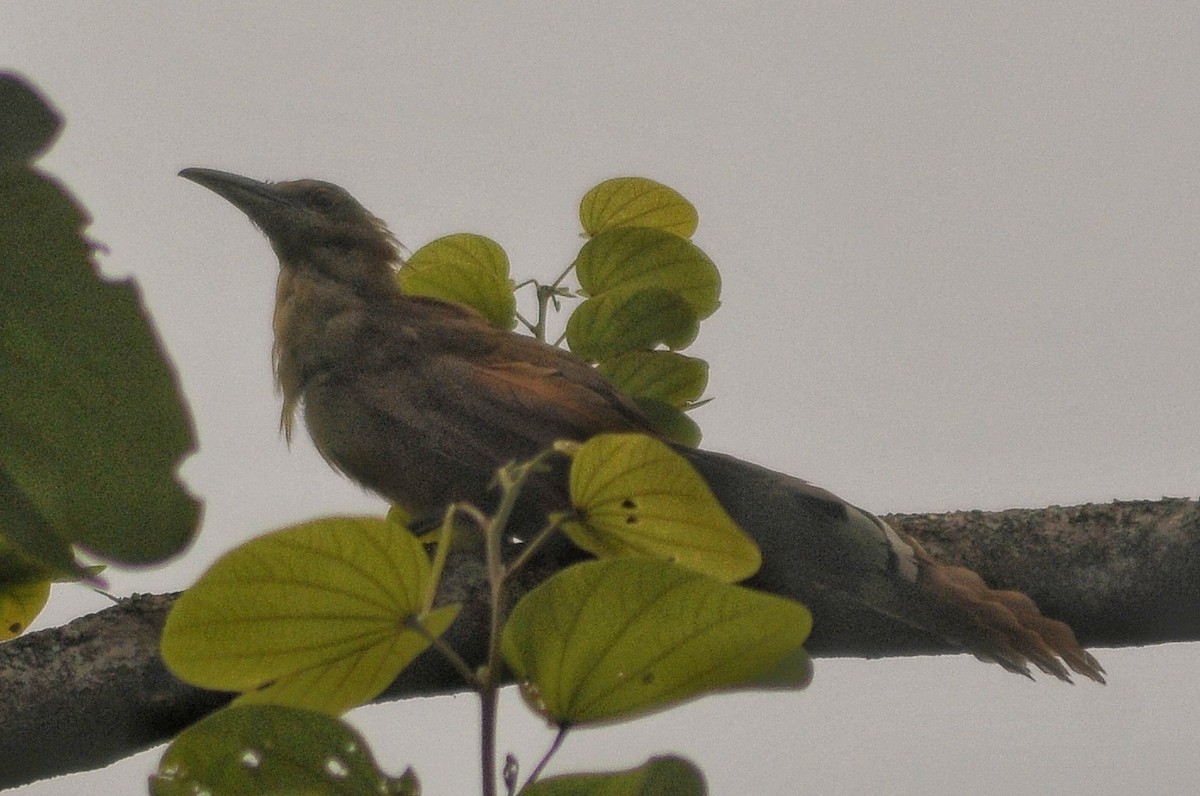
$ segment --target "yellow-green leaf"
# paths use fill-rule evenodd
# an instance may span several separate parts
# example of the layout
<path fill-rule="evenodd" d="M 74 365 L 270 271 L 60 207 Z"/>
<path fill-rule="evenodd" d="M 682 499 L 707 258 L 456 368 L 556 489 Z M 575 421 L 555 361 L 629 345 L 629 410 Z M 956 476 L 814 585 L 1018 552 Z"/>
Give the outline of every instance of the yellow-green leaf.
<path fill-rule="evenodd" d="M 411 530 L 412 524 L 412 518 L 411 514 L 408 510 L 397 504 L 390 504 L 386 517 L 389 522 Z"/>
<path fill-rule="evenodd" d="M 707 385 L 709 367 L 704 360 L 669 351 L 634 350 L 599 363 L 598 370 L 626 394 L 638 398 L 649 398 L 681 409 L 701 397 Z"/>
<path fill-rule="evenodd" d="M 383 691 L 414 658 L 429 645 L 425 637 L 410 630 L 387 639 L 380 636 L 362 639 L 368 646 L 339 658 L 283 675 L 262 688 L 244 693 L 235 700 L 235 705 L 287 705 L 328 712 L 335 715 L 367 701 Z M 422 622 L 432 637 L 441 636 L 457 616 L 457 605 L 434 609 Z"/>
<path fill-rule="evenodd" d="M 568 522 L 563 529 L 577 545 L 598 556 L 648 556 L 667 560 L 726 581 L 738 581 L 753 575 L 761 564 L 761 554 L 755 542 L 731 519 L 714 497 L 705 482 L 684 458 L 660 441 L 642 434 L 604 434 L 591 438 L 574 452 L 570 473 L 570 499 L 583 520 Z"/>
<path fill-rule="evenodd" d="M 103 570 L 102 566 L 63 570 L 47 566 L 41 558 L 24 553 L 0 534 L 0 641 L 9 640 L 23 634 L 46 605 L 53 581 L 76 580 L 87 577 L 95 578 Z"/>
<path fill-rule="evenodd" d="M 651 398 L 636 396 L 632 398 L 657 431 L 670 441 L 690 447 L 697 447 L 701 441 L 702 435 L 699 425 L 679 409 L 667 403 Z"/>
<path fill-rule="evenodd" d="M 807 687 L 811 682 L 813 675 L 812 661 L 806 650 L 801 647 L 785 655 L 772 670 L 761 675 L 753 681 L 755 687 L 765 689 L 802 689 Z"/>
<path fill-rule="evenodd" d="M 459 233 L 439 238 L 418 249 L 397 272 L 397 279 L 402 291 L 468 305 L 483 315 L 494 325 L 504 329 L 512 329 L 516 322 L 514 293 L 509 276 L 509 263 L 506 253 L 496 242 L 486 237 L 467 233 Z"/>
<path fill-rule="evenodd" d="M 652 758 L 638 768 L 617 772 L 561 775 L 541 780 L 520 791 L 520 796 L 705 796 L 707 789 L 703 775 L 693 763 L 681 757 L 670 755 Z"/>
<path fill-rule="evenodd" d="M 51 582 L 48 577 L 27 576 L 22 578 L 0 580 L 0 641 L 7 641 L 22 634 L 45 606 L 50 592 Z"/>
<path fill-rule="evenodd" d="M 641 558 L 621 558 L 581 563 L 563 570 L 526 595 L 514 608 L 503 633 L 502 650 L 531 707 L 559 725 L 595 724 L 626 718 L 715 691 L 752 685 L 754 680 L 776 669 L 785 656 L 801 646 L 811 627 L 811 616 L 802 605 L 780 597 L 729 584 L 665 562 Z"/>
<path fill-rule="evenodd" d="M 387 776 L 379 768 L 365 740 L 347 724 L 326 715 L 301 709 L 276 706 L 245 706 L 218 711 L 182 732 L 165 751 L 155 774 L 150 777 L 150 792 L 156 796 L 192 796 L 209 793 L 219 796 L 257 796 L 261 794 L 304 794 L 308 796 L 347 796 L 357 794 L 376 796 L 399 796 L 418 793 L 400 779 Z"/>
<path fill-rule="evenodd" d="M 677 294 L 689 304 L 700 319 L 708 317 L 719 305 L 720 277 L 711 259 L 698 247 L 686 239 L 658 229 L 631 227 L 622 227 L 605 231 L 585 243 L 576 258 L 576 274 L 583 292 L 594 297 L 615 289 L 663 289 Z"/>
<path fill-rule="evenodd" d="M 698 332 L 698 320 L 692 308 L 677 294 L 657 288 L 643 289 L 634 287 L 610 291 L 585 301 L 577 307 L 568 320 L 566 338 L 569 346 L 576 355 L 591 361 L 611 359 L 632 350 L 653 348 L 662 342 L 674 349 L 684 348 L 694 340 Z"/>
<path fill-rule="evenodd" d="M 161 650 L 168 667 L 183 680 L 211 689 L 250 692 L 244 699 L 337 713 L 377 696 L 428 643 L 422 634 L 406 625 L 418 617 L 430 576 L 430 562 L 421 544 L 411 533 L 385 519 L 344 517 L 313 521 L 273 532 L 239 547 L 220 559 L 177 601 L 165 624 Z M 452 623 L 459 606 L 446 606 L 420 618 L 428 633 L 437 637 Z"/>
<path fill-rule="evenodd" d="M 663 230 L 685 238 L 690 238 L 698 226 L 698 215 L 694 206 L 674 189 L 650 179 L 637 177 L 608 179 L 593 188 L 583 197 L 580 207 L 580 219 L 587 236 L 594 236 L 608 229 L 619 227 L 649 227 Z"/>

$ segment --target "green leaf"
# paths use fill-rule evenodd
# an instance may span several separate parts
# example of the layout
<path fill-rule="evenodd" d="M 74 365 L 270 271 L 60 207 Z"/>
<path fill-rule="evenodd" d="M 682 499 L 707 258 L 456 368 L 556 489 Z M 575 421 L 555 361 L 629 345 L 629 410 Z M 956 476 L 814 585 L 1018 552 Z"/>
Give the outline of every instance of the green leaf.
<path fill-rule="evenodd" d="M 669 232 L 684 238 L 691 238 L 699 224 L 696 208 L 678 192 L 660 183 L 646 178 L 627 177 L 607 180 L 594 187 L 583 197 L 580 207 L 580 220 L 587 235 L 591 237 L 609 229 L 620 227 L 650 227 Z"/>
<path fill-rule="evenodd" d="M 692 308 L 677 294 L 661 289 L 640 289 L 636 287 L 611 291 L 585 301 L 577 307 L 568 320 L 566 334 L 568 345 L 576 355 L 591 361 L 608 360 L 635 349 L 648 349 L 663 343 L 674 349 L 686 347 L 694 340 L 698 332 L 698 320 Z"/>
<path fill-rule="evenodd" d="M 29 628 L 29 624 L 40 614 L 50 596 L 50 579 L 37 580 L 10 581 L 0 582 L 0 642 L 15 639 Z"/>
<path fill-rule="evenodd" d="M 51 583 L 48 579 L 42 580 L 0 584 L 0 641 L 6 641 L 16 637 L 25 631 L 46 605 L 50 593 Z"/>
<path fill-rule="evenodd" d="M 781 660 L 803 643 L 811 627 L 811 616 L 802 605 L 780 597 L 729 584 L 668 563 L 640 558 L 622 558 L 581 563 L 556 574 L 524 597 L 514 608 L 502 636 L 503 653 L 530 707 L 560 725 L 594 724 L 626 718 L 719 690 L 743 687 L 776 668 Z"/>
<path fill-rule="evenodd" d="M 642 434 L 602 434 L 589 439 L 574 451 L 570 474 L 570 492 L 573 505 L 583 521 L 568 521 L 563 529 L 578 546 L 598 556 L 647 556 L 668 560 L 722 580 L 737 581 L 753 575 L 761 565 L 761 555 L 755 542 L 733 521 L 710 492 L 706 483 L 685 459 L 658 440 Z"/>
<path fill-rule="evenodd" d="M 707 385 L 709 368 L 704 360 L 687 356 L 671 351 L 632 350 L 615 358 L 599 362 L 599 372 L 625 393 L 636 398 L 649 398 L 681 409 L 701 397 Z"/>
<path fill-rule="evenodd" d="M 386 516 L 387 521 L 407 529 L 411 530 L 412 526 L 412 518 L 411 514 L 408 510 L 397 504 L 390 504 Z"/>
<path fill-rule="evenodd" d="M 520 791 L 520 796 L 705 796 L 707 789 L 703 775 L 693 763 L 680 756 L 655 756 L 639 767 L 619 772 L 562 775 L 538 781 Z"/>
<path fill-rule="evenodd" d="M 0 641 L 12 639 L 23 633 L 44 607 L 48 598 L 54 571 L 22 554 L 0 536 Z"/>
<path fill-rule="evenodd" d="M 308 796 L 381 796 L 419 793 L 400 779 L 388 777 L 380 770 L 365 740 L 345 723 L 320 713 L 279 706 L 233 707 L 216 712 L 181 733 L 166 750 L 155 774 L 150 777 L 150 792 L 156 796 L 193 796 L 204 793 L 220 796 L 256 796 L 260 794 L 304 794 Z"/>
<path fill-rule="evenodd" d="M 86 578 L 86 570 L 77 562 L 71 545 L 59 535 L 59 531 L 43 517 L 40 510 L 8 476 L 0 466 L 0 536 L 8 540 L 17 549 L 57 573 Z"/>
<path fill-rule="evenodd" d="M 690 304 L 699 319 L 707 318 L 719 305 L 720 277 L 714 264 L 702 250 L 684 238 L 656 229 L 628 227 L 608 230 L 591 239 L 582 247 L 576 260 L 576 273 L 583 292 L 587 295 L 595 297 L 616 289 L 663 289 L 677 294 Z"/>
<path fill-rule="evenodd" d="M 273 532 L 239 547 L 221 558 L 177 601 L 167 619 L 161 644 L 163 659 L 178 677 L 203 688 L 245 692 L 243 703 L 265 702 L 336 713 L 365 702 L 380 693 L 430 642 L 407 624 L 417 619 L 430 578 L 430 562 L 421 544 L 411 533 L 384 519 L 347 517 L 313 521 Z M 459 610 L 457 605 L 438 608 L 420 620 L 430 635 L 437 637 L 450 625 Z"/>
<path fill-rule="evenodd" d="M 82 233 L 87 218 L 56 183 L 26 168 L 8 169 L 0 185 L 0 393 L 0 531 L 24 551 L 58 570 L 80 574 L 69 547 L 75 543 L 105 558 L 127 563 L 151 563 L 178 552 L 189 543 L 198 523 L 199 504 L 176 479 L 178 464 L 195 446 L 192 428 L 176 379 L 149 321 L 133 281 L 105 281 L 98 276 Z"/>
<path fill-rule="evenodd" d="M 754 680 L 754 687 L 765 689 L 783 689 L 794 690 L 806 688 L 812 682 L 813 672 L 812 661 L 806 650 L 801 647 L 785 655 L 771 671 L 765 673 Z"/>
<path fill-rule="evenodd" d="M 516 308 L 512 285 L 509 279 L 509 262 L 505 252 L 496 242 L 483 236 L 461 233 L 439 238 L 418 249 L 400 269 L 397 274 L 398 283 L 404 292 L 465 304 L 484 315 L 493 325 L 505 329 L 514 328 L 516 321 Z"/>
<path fill-rule="evenodd" d="M 632 398 L 657 431 L 670 441 L 689 447 L 697 447 L 702 439 L 702 434 L 699 425 L 678 408 L 652 398 L 636 396 Z"/>
<path fill-rule="evenodd" d="M 0 73 L 0 171 L 32 162 L 49 148 L 60 131 L 62 124 L 60 117 L 55 111 L 28 81 L 13 73 Z"/>

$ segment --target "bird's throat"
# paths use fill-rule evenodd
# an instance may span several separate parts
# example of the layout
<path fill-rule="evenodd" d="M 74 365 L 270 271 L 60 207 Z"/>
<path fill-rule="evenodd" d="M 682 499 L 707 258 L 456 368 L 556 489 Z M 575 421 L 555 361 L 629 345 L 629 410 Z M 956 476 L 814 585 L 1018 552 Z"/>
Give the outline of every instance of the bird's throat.
<path fill-rule="evenodd" d="M 289 441 L 296 411 L 300 408 L 307 387 L 338 364 L 357 360 L 355 347 L 362 344 L 361 330 L 368 314 L 369 301 L 355 286 L 330 279 L 316 268 L 283 266 L 279 273 L 273 322 L 274 340 L 274 368 L 277 385 L 283 399 L 281 425 Z"/>

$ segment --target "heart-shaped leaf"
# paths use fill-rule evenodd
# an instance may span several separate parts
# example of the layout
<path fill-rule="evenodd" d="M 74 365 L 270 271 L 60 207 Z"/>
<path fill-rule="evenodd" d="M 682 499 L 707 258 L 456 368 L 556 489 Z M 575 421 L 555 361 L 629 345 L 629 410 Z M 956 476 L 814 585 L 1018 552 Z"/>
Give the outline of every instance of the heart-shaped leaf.
<path fill-rule="evenodd" d="M 303 794 L 310 796 L 417 796 L 412 775 L 394 779 L 381 772 L 365 740 L 345 723 L 323 714 L 295 708 L 259 705 L 230 708 L 216 712 L 182 732 L 166 750 L 155 773 L 150 779 L 150 792 L 155 796 L 192 796 L 203 793 L 225 796 L 255 796 L 259 794 Z"/>
<path fill-rule="evenodd" d="M 503 633 L 502 648 L 506 660 L 521 685 L 523 695 L 532 708 L 559 725 L 593 724 L 626 718 L 718 690 L 745 686 L 776 669 L 784 658 L 801 646 L 811 627 L 811 615 L 802 605 L 787 599 L 729 584 L 671 564 L 642 558 L 621 558 L 581 563 L 560 572 L 526 595 L 514 608 Z"/>
<path fill-rule="evenodd" d="M 635 396 L 634 401 L 650 421 L 653 427 L 665 438 L 673 442 L 689 447 L 697 447 L 702 439 L 702 433 L 698 424 L 681 410 L 667 403 L 651 398 Z"/>
<path fill-rule="evenodd" d="M 583 292 L 589 296 L 599 296 L 611 290 L 660 289 L 675 293 L 689 303 L 699 319 L 707 318 L 719 305 L 720 277 L 714 264 L 704 252 L 688 240 L 658 229 L 633 227 L 618 227 L 604 232 L 589 240 L 581 249 L 576 260 L 576 273 Z"/>
<path fill-rule="evenodd" d="M 686 347 L 694 340 L 698 331 L 698 320 L 690 305 L 676 293 L 658 288 L 641 289 L 634 287 L 610 291 L 585 301 L 577 307 L 568 320 L 566 338 L 569 346 L 576 355 L 591 361 L 607 360 L 636 349 L 648 349 L 663 343 L 674 349 Z"/>
<path fill-rule="evenodd" d="M 335 518 L 310 522 L 273 532 L 239 547 L 220 559 L 177 601 L 165 624 L 161 655 L 171 670 L 185 681 L 211 689 L 248 692 L 242 701 L 273 703 L 337 713 L 367 701 L 383 690 L 413 658 L 429 645 L 425 636 L 408 625 L 419 620 L 430 636 L 439 636 L 455 618 L 459 606 L 440 607 L 424 617 L 419 615 L 430 578 L 430 562 L 420 542 L 399 525 L 377 518 Z"/>
<path fill-rule="evenodd" d="M 733 521 L 713 496 L 706 483 L 684 458 L 660 441 L 642 434 L 606 434 L 595 436 L 575 449 L 570 472 L 570 496 L 580 520 L 567 522 L 563 529 L 577 545 L 598 556 L 640 555 L 664 559 L 726 581 L 738 581 L 753 575 L 761 564 L 761 555 L 755 542 Z"/>
<path fill-rule="evenodd" d="M 539 781 L 520 791 L 520 796 L 704 796 L 707 792 L 705 780 L 699 769 L 692 762 L 677 756 L 661 756 L 652 758 L 638 768 L 617 772 L 561 775 Z"/>
<path fill-rule="evenodd" d="M 600 363 L 598 368 L 601 373 L 625 393 L 636 398 L 650 398 L 681 409 L 701 397 L 707 385 L 709 367 L 704 360 L 679 354 L 673 351 L 649 350 L 634 350 Z"/>
<path fill-rule="evenodd" d="M 486 237 L 467 233 L 459 233 L 439 238 L 418 249 L 397 272 L 398 283 L 404 292 L 460 303 L 472 307 L 499 328 L 510 329 L 515 326 L 515 298 L 509 277 L 509 263 L 506 253 L 496 242 Z"/>
<path fill-rule="evenodd" d="M 619 227 L 650 227 L 669 232 L 684 238 L 690 238 L 698 226 L 698 215 L 694 206 L 674 189 L 650 179 L 638 177 L 625 177 L 606 180 L 593 188 L 583 197 L 580 207 L 580 219 L 587 236 L 595 236 L 606 230 Z"/>

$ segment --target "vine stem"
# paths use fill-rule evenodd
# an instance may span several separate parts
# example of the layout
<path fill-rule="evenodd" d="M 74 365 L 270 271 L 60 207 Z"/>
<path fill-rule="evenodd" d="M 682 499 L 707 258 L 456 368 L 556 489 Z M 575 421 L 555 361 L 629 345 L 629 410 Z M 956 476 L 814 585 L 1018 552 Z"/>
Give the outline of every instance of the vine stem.
<path fill-rule="evenodd" d="M 525 462 L 508 464 L 498 470 L 496 479 L 502 495 L 499 504 L 490 518 L 470 503 L 456 503 L 448 507 L 438 534 L 438 546 L 431 567 L 431 583 L 424 597 L 423 616 L 430 612 L 453 536 L 453 531 L 458 515 L 464 515 L 477 525 L 483 533 L 490 601 L 488 648 L 485 662 L 473 673 L 463 659 L 440 639 L 431 636 L 420 621 L 413 621 L 410 626 L 422 633 L 449 661 L 479 693 L 481 701 L 480 744 L 482 792 L 485 796 L 497 796 L 496 744 L 499 689 L 502 665 L 501 652 L 501 637 L 505 611 L 505 589 L 508 579 L 528 562 L 532 556 L 559 528 L 568 515 L 552 516 L 508 567 L 504 564 L 503 553 L 504 533 L 522 490 L 530 477 L 541 469 L 547 458 L 570 453 L 558 444 Z M 563 728 L 551 749 L 535 770 L 535 774 L 541 770 L 562 740 Z"/>
<path fill-rule="evenodd" d="M 486 550 L 491 603 L 490 610 L 488 652 L 487 660 L 480 678 L 481 715 L 481 765 L 483 792 L 484 796 L 496 796 L 496 743 L 500 653 L 500 638 L 503 610 L 502 604 L 504 575 L 500 549 L 500 536 L 494 519 L 486 534 Z"/>
<path fill-rule="evenodd" d="M 530 540 L 522 551 L 513 561 L 506 574 L 510 576 L 521 569 L 562 526 L 569 517 L 565 514 L 555 517 Z"/>
<path fill-rule="evenodd" d="M 406 627 L 419 633 L 429 642 L 431 646 L 438 650 L 447 660 L 463 677 L 465 682 L 474 688 L 478 688 L 478 679 L 477 675 L 460 655 L 441 638 L 430 633 L 420 620 L 410 617 L 405 623 Z"/>
<path fill-rule="evenodd" d="M 558 730 L 552 743 L 546 752 L 530 774 L 521 789 L 522 791 L 539 778 L 552 757 L 558 750 L 562 744 L 570 728 L 569 725 L 560 725 Z"/>
<path fill-rule="evenodd" d="M 535 283 L 538 306 L 537 321 L 531 326 L 527 325 L 535 338 L 542 342 L 546 342 L 546 324 L 550 302 L 560 295 L 559 290 L 562 283 L 576 266 L 573 261 L 559 274 L 555 280 L 548 285 Z"/>
<path fill-rule="evenodd" d="M 495 748 L 498 693 L 494 685 L 490 684 L 481 689 L 481 761 L 482 793 L 486 796 L 497 796 L 496 779 Z"/>
<path fill-rule="evenodd" d="M 507 465 L 498 471 L 497 478 L 501 491 L 501 500 L 491 518 L 485 518 L 471 506 L 460 509 L 475 517 L 484 529 L 486 561 L 490 594 L 490 612 L 487 659 L 476 678 L 481 700 L 480 744 L 482 787 L 483 796 L 497 796 L 496 745 L 498 697 L 501 665 L 501 635 L 505 609 L 504 601 L 506 580 L 527 559 L 521 556 L 511 569 L 505 567 L 502 550 L 503 535 L 522 489 L 531 475 L 539 469 L 546 458 L 558 452 L 550 449 L 524 463 Z M 544 531 L 537 536 L 539 543 L 547 535 Z"/>
<path fill-rule="evenodd" d="M 432 610 L 440 580 L 453 538 L 453 529 L 456 516 L 463 508 L 458 504 L 451 504 L 447 509 L 438 532 L 438 540 L 434 558 L 431 567 L 429 584 L 422 607 L 422 616 L 429 614 Z"/>

